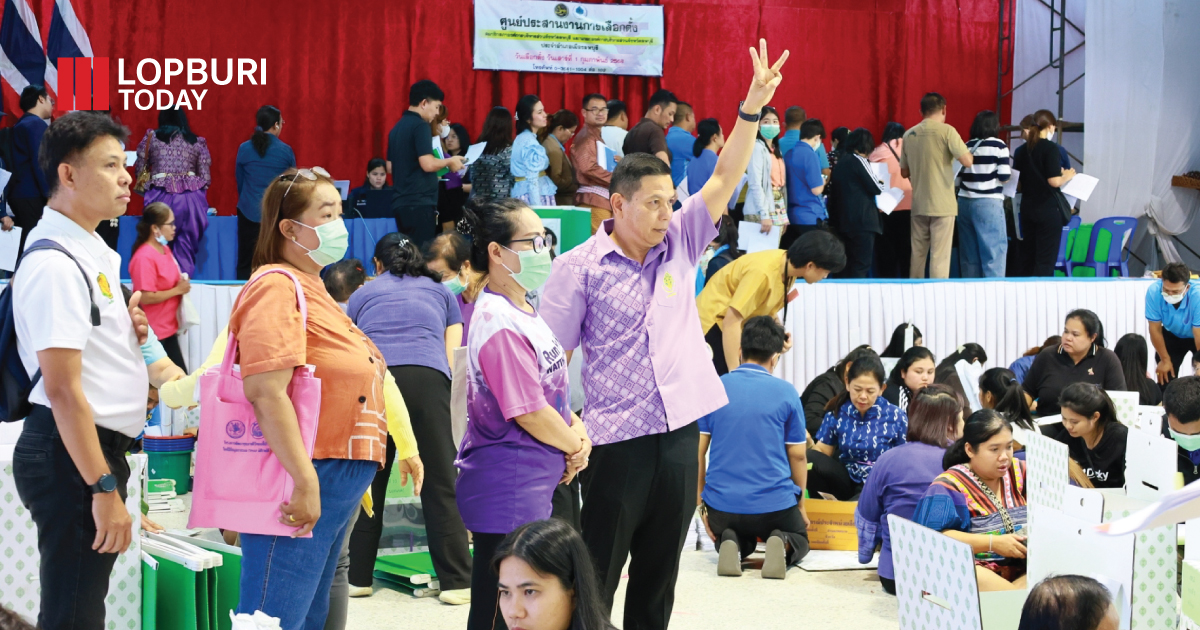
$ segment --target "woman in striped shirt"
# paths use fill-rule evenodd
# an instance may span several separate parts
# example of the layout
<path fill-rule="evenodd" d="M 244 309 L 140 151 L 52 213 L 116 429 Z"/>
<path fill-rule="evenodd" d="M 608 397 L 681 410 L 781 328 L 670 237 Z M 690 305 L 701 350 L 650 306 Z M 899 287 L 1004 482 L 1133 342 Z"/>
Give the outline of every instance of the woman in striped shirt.
<path fill-rule="evenodd" d="M 1003 203 L 1003 185 L 1011 177 L 1011 162 L 1008 147 L 999 137 L 999 119 L 996 113 L 986 110 L 977 115 L 970 129 L 971 140 L 966 144 L 974 158 L 973 165 L 962 169 L 959 175 L 958 209 L 960 266 L 962 277 L 1004 277 L 1007 251 L 1007 234 Z"/>

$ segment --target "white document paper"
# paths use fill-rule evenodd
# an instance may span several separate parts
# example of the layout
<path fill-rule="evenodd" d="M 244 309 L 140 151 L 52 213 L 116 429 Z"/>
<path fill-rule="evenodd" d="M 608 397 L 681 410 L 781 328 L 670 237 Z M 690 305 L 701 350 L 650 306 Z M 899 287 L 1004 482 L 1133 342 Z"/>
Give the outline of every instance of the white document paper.
<path fill-rule="evenodd" d="M 11 172 L 4 169 L 0 168 L 0 190 L 3 190 L 7 185 L 12 176 Z"/>
<path fill-rule="evenodd" d="M 748 254 L 773 249 L 778 249 L 781 237 L 781 226 L 773 226 L 767 234 L 761 233 L 761 223 L 741 221 L 739 227 L 738 248 Z"/>
<path fill-rule="evenodd" d="M 616 166 L 616 152 L 611 149 L 600 140 L 597 140 L 597 160 L 600 165 L 610 172 L 614 171 Z"/>
<path fill-rule="evenodd" d="M 465 164 L 469 165 L 473 163 L 481 156 L 487 145 L 487 142 L 481 142 L 476 144 L 470 145 L 465 155 Z"/>
<path fill-rule="evenodd" d="M 1003 194 L 1007 197 L 1015 197 L 1017 193 L 1017 188 L 1020 176 L 1020 171 L 1016 169 L 1011 169 L 1011 175 L 1008 181 L 1005 182 L 1003 188 Z"/>
<path fill-rule="evenodd" d="M 20 240 L 22 232 L 22 228 L 14 226 L 10 231 L 0 231 L 0 269 L 6 270 L 11 272 L 15 270 L 17 260 L 19 256 Z"/>
<path fill-rule="evenodd" d="M 881 163 L 871 162 L 870 165 L 872 173 L 876 179 L 882 182 L 885 190 L 890 189 L 892 185 L 890 181 L 891 177 L 890 172 L 886 163 Z"/>
<path fill-rule="evenodd" d="M 136 151 L 125 151 L 126 160 L 124 165 L 128 167 L 134 166 L 136 162 L 137 156 Z"/>
<path fill-rule="evenodd" d="M 876 196 L 877 208 L 884 213 L 890 215 L 904 198 L 904 192 L 900 189 L 894 187 L 883 193 Z"/>
<path fill-rule="evenodd" d="M 1064 194 L 1083 201 L 1087 201 L 1097 185 L 1099 180 L 1095 177 L 1083 173 L 1079 173 L 1060 189 Z"/>
<path fill-rule="evenodd" d="M 952 164 L 952 173 L 954 178 L 957 179 L 963 167 L 962 163 L 956 160 Z"/>

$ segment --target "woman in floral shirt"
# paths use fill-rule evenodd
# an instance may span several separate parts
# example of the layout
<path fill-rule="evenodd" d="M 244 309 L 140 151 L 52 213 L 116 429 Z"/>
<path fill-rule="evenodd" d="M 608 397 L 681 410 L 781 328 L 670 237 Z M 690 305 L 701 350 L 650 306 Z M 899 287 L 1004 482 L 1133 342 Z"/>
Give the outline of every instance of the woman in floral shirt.
<path fill-rule="evenodd" d="M 511 164 L 513 133 L 513 116 L 507 108 L 498 106 L 493 108 L 486 118 L 478 141 L 487 143 L 482 156 L 469 166 L 469 178 L 471 186 L 471 199 L 480 204 L 509 197 L 514 183 L 514 178 L 511 172 Z"/>
<path fill-rule="evenodd" d="M 193 275 L 195 251 L 208 225 L 208 204 L 206 191 L 211 182 L 211 157 L 204 138 L 196 136 L 190 129 L 185 112 L 177 109 L 159 111 L 158 129 L 149 129 L 138 146 L 134 172 L 139 175 L 145 171 L 150 175 L 143 194 L 145 205 L 161 201 L 171 208 L 175 216 L 176 235 L 172 250 L 182 272 Z"/>

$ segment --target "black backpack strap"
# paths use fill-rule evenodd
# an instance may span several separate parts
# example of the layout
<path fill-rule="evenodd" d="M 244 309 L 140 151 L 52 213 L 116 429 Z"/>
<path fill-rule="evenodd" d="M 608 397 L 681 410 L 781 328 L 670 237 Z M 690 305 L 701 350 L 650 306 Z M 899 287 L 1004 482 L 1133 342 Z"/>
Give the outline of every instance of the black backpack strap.
<path fill-rule="evenodd" d="M 19 270 L 20 264 L 29 253 L 41 250 L 51 250 L 60 252 L 69 258 L 79 270 L 84 280 L 88 290 L 90 303 L 90 317 L 93 327 L 101 326 L 100 310 L 94 298 L 94 291 L 89 277 L 76 258 L 65 248 L 54 240 L 43 239 L 35 242 L 26 248 L 19 259 L 13 272 L 13 280 L 15 280 L 17 270 Z"/>

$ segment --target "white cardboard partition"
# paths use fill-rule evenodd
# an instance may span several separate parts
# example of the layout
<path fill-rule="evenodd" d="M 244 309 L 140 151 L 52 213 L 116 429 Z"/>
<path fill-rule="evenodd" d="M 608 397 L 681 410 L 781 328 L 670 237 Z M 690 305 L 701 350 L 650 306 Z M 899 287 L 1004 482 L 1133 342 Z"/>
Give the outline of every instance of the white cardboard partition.
<path fill-rule="evenodd" d="M 1111 391 L 1105 391 L 1113 401 L 1117 415 L 1117 419 L 1128 427 L 1134 428 L 1138 421 L 1140 396 L 1139 392 Z"/>
<path fill-rule="evenodd" d="M 953 540 L 945 535 L 892 514 L 888 518 L 891 533 L 898 605 L 900 630 L 924 630 L 930 628 L 962 630 L 983 630 L 978 589 L 971 549 L 967 544 Z"/>
<path fill-rule="evenodd" d="M 1109 584 L 1120 584 L 1119 592 L 1113 594 L 1121 618 L 1120 629 L 1125 630 L 1131 628 L 1131 599 L 1134 583 L 1135 536 L 1131 535 L 1116 537 L 1105 535 L 1095 530 L 1093 523 L 1070 516 L 1061 511 L 1038 505 L 1029 505 L 1030 520 L 1036 519 L 1037 525 L 1029 538 L 1028 583 L 1032 585 L 1052 575 L 1077 574 L 1095 577 Z"/>
<path fill-rule="evenodd" d="M 1126 488 L 1128 497 L 1149 503 L 1157 501 L 1175 489 L 1177 450 L 1175 441 L 1141 431 L 1130 431 L 1128 435 L 1126 458 Z"/>
<path fill-rule="evenodd" d="M 1034 431 L 1024 431 L 1027 470 L 1026 495 L 1028 506 L 1037 505 L 1061 511 L 1068 482 L 1068 448 L 1065 444 Z M 1030 517 L 1031 523 L 1033 517 L 1031 512 Z"/>

